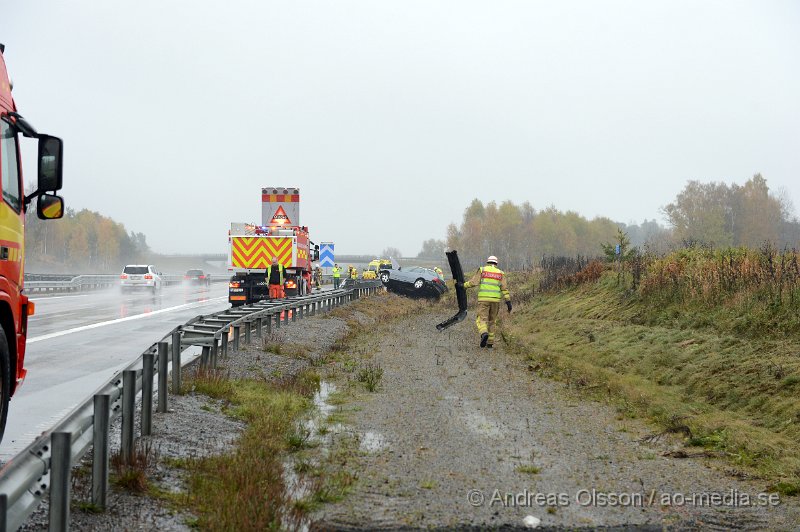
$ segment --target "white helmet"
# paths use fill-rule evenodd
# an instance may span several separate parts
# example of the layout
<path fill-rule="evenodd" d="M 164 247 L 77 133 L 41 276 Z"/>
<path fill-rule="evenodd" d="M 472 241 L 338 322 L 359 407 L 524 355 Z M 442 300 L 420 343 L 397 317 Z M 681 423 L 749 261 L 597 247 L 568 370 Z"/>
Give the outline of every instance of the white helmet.
<path fill-rule="evenodd" d="M 489 263 L 497 265 L 498 264 L 498 260 L 497 257 L 492 255 L 488 257 L 486 262 Z"/>

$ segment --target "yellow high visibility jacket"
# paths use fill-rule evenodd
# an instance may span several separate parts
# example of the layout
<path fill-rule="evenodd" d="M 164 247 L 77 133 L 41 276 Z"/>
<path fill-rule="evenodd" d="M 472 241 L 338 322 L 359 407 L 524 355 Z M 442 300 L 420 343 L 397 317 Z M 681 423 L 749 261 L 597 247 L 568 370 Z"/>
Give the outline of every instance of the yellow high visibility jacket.
<path fill-rule="evenodd" d="M 279 270 L 280 285 L 282 286 L 284 282 L 284 276 L 285 268 L 282 264 L 278 264 Z M 270 264 L 267 268 L 267 283 L 269 283 L 271 275 L 272 264 Z"/>
<path fill-rule="evenodd" d="M 499 302 L 502 300 L 510 301 L 510 295 L 508 291 L 504 272 L 495 266 L 488 264 L 477 271 L 473 277 L 468 282 L 464 283 L 464 288 L 478 285 L 478 302 Z"/>
<path fill-rule="evenodd" d="M 332 271 L 333 271 L 333 277 L 336 278 L 340 278 L 341 274 L 341 268 L 337 267 L 334 267 Z"/>

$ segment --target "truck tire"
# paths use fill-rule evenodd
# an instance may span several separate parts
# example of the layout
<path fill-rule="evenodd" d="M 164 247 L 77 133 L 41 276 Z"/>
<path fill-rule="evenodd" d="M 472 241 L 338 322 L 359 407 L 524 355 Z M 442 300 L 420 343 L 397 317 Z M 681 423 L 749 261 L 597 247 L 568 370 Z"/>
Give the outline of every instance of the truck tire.
<path fill-rule="evenodd" d="M 0 326 L 0 385 L 2 388 L 0 391 L 0 439 L 1 441 L 5 429 L 8 413 L 9 402 L 10 398 L 11 382 L 10 353 L 8 342 L 4 331 Z"/>

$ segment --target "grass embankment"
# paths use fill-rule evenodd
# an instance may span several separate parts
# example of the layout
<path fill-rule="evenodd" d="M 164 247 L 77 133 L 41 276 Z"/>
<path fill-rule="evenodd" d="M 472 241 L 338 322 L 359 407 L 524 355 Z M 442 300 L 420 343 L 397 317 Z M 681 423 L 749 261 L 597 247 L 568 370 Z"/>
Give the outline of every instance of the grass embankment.
<path fill-rule="evenodd" d="M 319 389 L 320 373 L 327 375 L 338 361 L 348 356 L 350 341 L 377 325 L 413 313 L 419 304 L 391 295 L 376 295 L 337 309 L 321 318 L 338 317 L 347 321 L 349 331 L 322 356 L 308 359 L 309 367 L 295 376 L 267 378 L 254 367 L 254 379 L 229 379 L 225 370 L 197 371 L 186 379 L 185 388 L 226 402 L 226 413 L 245 422 L 247 427 L 232 451 L 223 455 L 175 461 L 171 464 L 187 471 L 188 489 L 187 494 L 169 497 L 178 505 L 187 505 L 198 517 L 197 526 L 201 529 L 224 530 L 296 529 L 318 504 L 338 500 L 356 479 L 343 465 L 353 451 L 341 446 L 325 457 L 317 456 L 313 448 L 318 444 L 302 422 L 311 414 L 312 396 Z M 270 338 L 264 340 L 262 348 L 274 354 L 303 359 L 308 350 L 302 346 L 289 343 L 278 345 Z M 353 364 L 352 370 L 368 389 L 378 385 L 380 369 L 370 365 Z M 338 421 L 333 417 L 320 426 L 318 430 L 321 435 Z M 286 466 L 294 467 L 293 475 L 287 475 Z M 337 462 L 337 468 L 327 467 L 326 462 Z M 298 481 L 303 487 L 291 486 Z"/>
<path fill-rule="evenodd" d="M 303 516 L 295 506 L 289 492 L 284 474 L 284 457 L 296 443 L 298 420 L 310 404 L 310 398 L 318 387 L 319 376 L 310 370 L 278 382 L 250 380 L 230 380 L 218 372 L 198 372 L 190 382 L 195 392 L 228 402 L 226 413 L 247 423 L 246 428 L 231 453 L 198 459 L 188 459 L 182 464 L 188 473 L 188 490 L 185 501 L 198 517 L 197 526 L 202 529 L 223 530 L 261 530 L 291 528 L 299 524 Z"/>
<path fill-rule="evenodd" d="M 620 281 L 617 273 L 607 271 L 597 280 L 583 279 L 581 284 L 529 298 L 534 277 L 516 277 L 516 292 L 529 301 L 514 314 L 508 329 L 512 341 L 542 374 L 560 379 L 597 397 L 612 400 L 625 415 L 647 417 L 667 431 L 685 434 L 687 444 L 706 448 L 730 459 L 742 473 L 760 475 L 783 494 L 796 494 L 800 486 L 800 334 L 798 327 L 798 286 L 790 268 L 797 268 L 796 256 L 788 253 L 782 264 L 764 251 L 729 250 L 725 252 L 686 250 L 639 265 L 642 274 L 635 289 L 629 275 Z"/>

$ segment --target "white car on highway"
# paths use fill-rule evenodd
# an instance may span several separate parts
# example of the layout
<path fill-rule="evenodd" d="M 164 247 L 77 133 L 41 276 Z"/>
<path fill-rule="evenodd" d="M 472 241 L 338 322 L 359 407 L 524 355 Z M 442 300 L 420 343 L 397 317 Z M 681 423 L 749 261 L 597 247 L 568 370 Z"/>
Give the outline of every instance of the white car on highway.
<path fill-rule="evenodd" d="M 161 273 L 156 270 L 155 266 L 151 265 L 127 265 L 120 276 L 121 284 L 120 283 L 122 293 L 134 290 L 141 289 L 148 289 L 155 293 L 161 289 L 163 281 Z"/>

